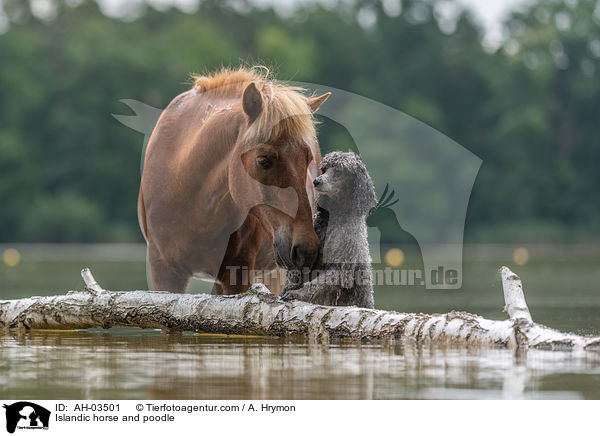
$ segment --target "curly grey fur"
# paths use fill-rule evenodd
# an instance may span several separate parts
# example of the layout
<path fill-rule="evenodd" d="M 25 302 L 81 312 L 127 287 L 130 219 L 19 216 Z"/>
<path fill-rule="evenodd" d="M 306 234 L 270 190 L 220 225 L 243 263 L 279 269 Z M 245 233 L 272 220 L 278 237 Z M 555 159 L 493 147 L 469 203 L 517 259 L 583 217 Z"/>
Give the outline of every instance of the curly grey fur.
<path fill-rule="evenodd" d="M 281 297 L 285 299 L 296 299 L 322 305 L 354 305 L 373 309 L 374 303 L 371 262 L 367 237 L 366 217 L 371 209 L 378 205 L 372 181 L 361 159 L 354 153 L 334 152 L 326 155 L 321 162 L 322 175 L 315 179 L 315 184 L 318 194 L 317 201 L 318 207 L 314 219 L 315 230 L 320 241 L 320 249 L 314 267 L 309 271 L 290 270 Z"/>

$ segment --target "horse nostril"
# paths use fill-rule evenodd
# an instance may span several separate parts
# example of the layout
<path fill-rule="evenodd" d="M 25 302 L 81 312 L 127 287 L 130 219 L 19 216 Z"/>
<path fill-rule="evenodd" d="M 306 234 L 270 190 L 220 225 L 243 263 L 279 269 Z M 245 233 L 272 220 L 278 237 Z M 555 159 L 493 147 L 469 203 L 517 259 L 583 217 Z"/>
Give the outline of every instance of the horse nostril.
<path fill-rule="evenodd" d="M 297 267 L 301 267 L 302 265 L 302 257 L 300 252 L 300 248 L 297 244 L 292 247 L 291 259 L 293 264 Z"/>
<path fill-rule="evenodd" d="M 310 267 L 313 264 L 316 253 L 312 252 L 311 250 L 307 250 L 299 244 L 293 245 L 291 256 L 292 263 L 298 268 Z"/>

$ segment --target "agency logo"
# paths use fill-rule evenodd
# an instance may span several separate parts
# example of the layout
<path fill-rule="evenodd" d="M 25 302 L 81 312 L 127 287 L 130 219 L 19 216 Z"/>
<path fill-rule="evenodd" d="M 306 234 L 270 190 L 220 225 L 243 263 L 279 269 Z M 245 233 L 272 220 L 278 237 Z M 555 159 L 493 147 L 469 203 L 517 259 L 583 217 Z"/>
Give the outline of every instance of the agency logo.
<path fill-rule="evenodd" d="M 295 89 L 309 90 L 312 95 L 331 95 L 318 110 L 319 115 L 344 129 L 351 140 L 343 144 L 320 144 L 322 151 L 353 151 L 359 154 L 371 176 L 380 202 L 367 220 L 369 245 L 373 262 L 379 266 L 404 267 L 418 273 L 418 278 L 427 289 L 458 289 L 462 287 L 462 258 L 464 225 L 471 191 L 482 161 L 467 149 L 433 128 L 401 111 L 378 102 L 344 90 L 303 82 L 285 82 Z M 282 189 L 274 182 L 267 190 L 248 168 L 255 168 L 241 159 L 230 159 L 227 173 L 224 165 L 216 169 L 225 171 L 213 179 L 229 181 L 228 189 L 241 192 L 243 200 L 234 213 L 222 217 L 216 239 L 204 247 L 193 246 L 195 250 L 205 250 L 198 258 L 215 260 L 203 270 L 209 277 L 214 277 L 221 264 L 217 259 L 226 259 L 230 236 L 239 228 L 251 208 L 264 204 L 293 217 L 300 202 L 294 189 Z M 194 114 L 203 123 L 210 119 L 219 120 L 223 113 L 234 110 L 229 99 L 222 103 L 196 103 L 202 101 L 202 92 L 195 88 L 175 98 L 169 107 L 175 121 L 187 111 L 202 109 L 202 113 Z M 144 134 L 144 150 L 154 130 L 165 133 L 157 124 L 163 110 L 133 100 L 121 100 L 135 115 L 112 115 L 121 123 Z M 311 188 L 316 173 L 308 176 L 307 191 Z M 159 174 L 162 170 L 158 158 L 153 170 Z M 145 149 L 141 161 L 141 167 L 146 163 Z M 289 118 L 306 115 L 301 113 L 293 113 Z M 277 126 L 282 119 L 276 118 L 272 125 Z M 226 129 L 230 124 L 223 123 L 220 128 Z M 152 289 L 152 281 L 149 276 L 148 285 Z"/>
<path fill-rule="evenodd" d="M 51 412 L 43 407 L 31 402 L 18 402 L 11 405 L 2 405 L 6 410 L 6 429 L 10 434 L 14 433 L 16 429 L 23 430 L 48 429 Z"/>

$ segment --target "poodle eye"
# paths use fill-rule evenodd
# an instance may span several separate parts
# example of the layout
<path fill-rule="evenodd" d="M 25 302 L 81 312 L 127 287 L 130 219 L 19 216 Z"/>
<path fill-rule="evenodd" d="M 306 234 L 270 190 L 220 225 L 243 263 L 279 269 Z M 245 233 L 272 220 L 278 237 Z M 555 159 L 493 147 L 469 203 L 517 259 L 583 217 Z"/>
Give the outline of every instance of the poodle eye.
<path fill-rule="evenodd" d="M 267 156 L 260 156 L 256 158 L 256 160 L 257 164 L 263 169 L 269 169 L 273 167 L 273 159 Z"/>

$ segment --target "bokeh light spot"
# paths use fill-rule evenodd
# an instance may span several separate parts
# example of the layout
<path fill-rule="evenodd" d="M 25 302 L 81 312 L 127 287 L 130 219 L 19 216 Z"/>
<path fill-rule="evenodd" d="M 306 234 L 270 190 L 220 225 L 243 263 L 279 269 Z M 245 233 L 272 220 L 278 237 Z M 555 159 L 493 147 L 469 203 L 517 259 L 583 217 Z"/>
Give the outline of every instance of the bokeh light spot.
<path fill-rule="evenodd" d="M 20 252 L 13 248 L 8 248 L 10 249 L 6 249 L 3 253 L 3 260 L 6 265 L 10 267 L 13 267 L 19 264 L 21 257 Z"/>
<path fill-rule="evenodd" d="M 523 247 L 516 248 L 513 254 L 513 259 L 516 265 L 521 266 L 525 265 L 528 262 L 529 258 L 529 253 L 527 249 Z"/>
<path fill-rule="evenodd" d="M 392 248 L 386 252 L 385 256 L 385 260 L 386 264 L 392 267 L 397 267 L 403 264 L 405 257 L 403 251 L 397 248 Z"/>

